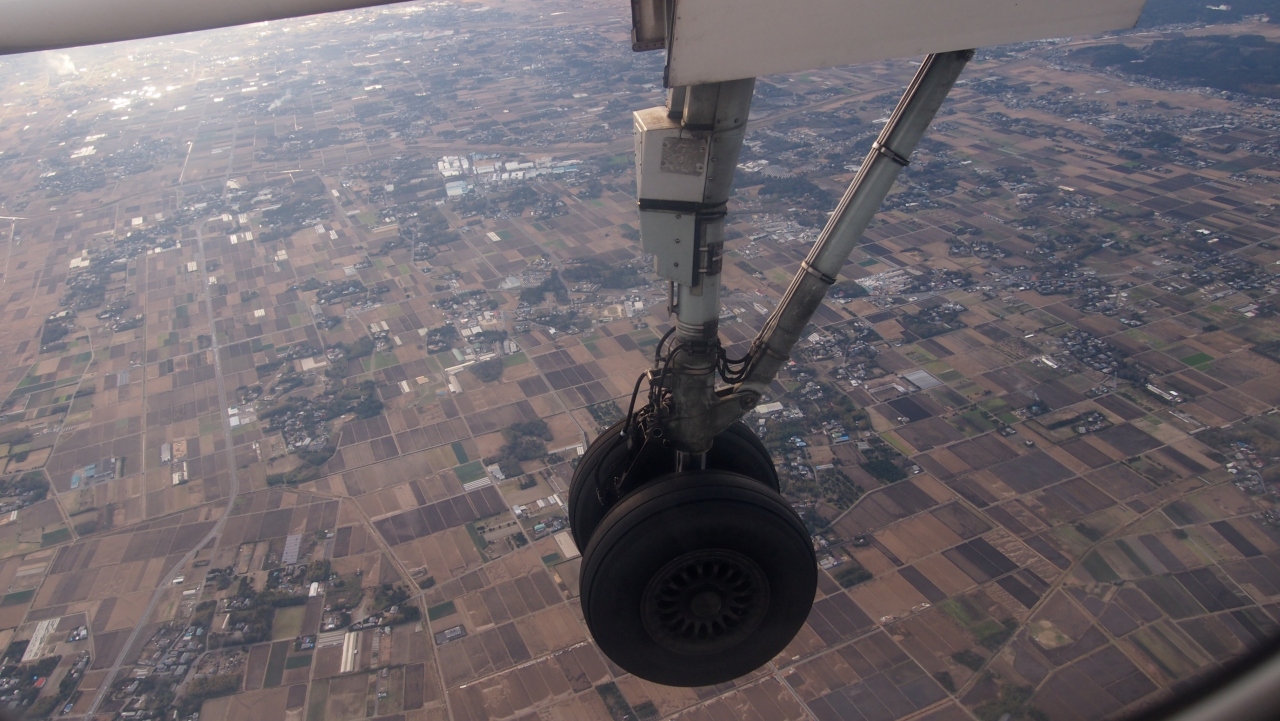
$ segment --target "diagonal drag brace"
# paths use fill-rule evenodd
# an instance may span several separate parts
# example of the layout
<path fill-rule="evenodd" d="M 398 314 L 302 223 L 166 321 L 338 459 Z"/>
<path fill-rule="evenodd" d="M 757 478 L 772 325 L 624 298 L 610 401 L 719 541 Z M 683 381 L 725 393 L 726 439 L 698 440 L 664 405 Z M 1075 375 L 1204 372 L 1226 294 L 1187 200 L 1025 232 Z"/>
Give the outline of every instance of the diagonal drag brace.
<path fill-rule="evenodd" d="M 926 58 L 805 261 L 778 305 L 752 344 L 745 376 L 729 393 L 723 394 L 725 411 L 717 419 L 727 425 L 757 403 L 761 395 L 778 372 L 869 224 L 968 61 L 974 56 L 972 49 L 931 55 Z"/>

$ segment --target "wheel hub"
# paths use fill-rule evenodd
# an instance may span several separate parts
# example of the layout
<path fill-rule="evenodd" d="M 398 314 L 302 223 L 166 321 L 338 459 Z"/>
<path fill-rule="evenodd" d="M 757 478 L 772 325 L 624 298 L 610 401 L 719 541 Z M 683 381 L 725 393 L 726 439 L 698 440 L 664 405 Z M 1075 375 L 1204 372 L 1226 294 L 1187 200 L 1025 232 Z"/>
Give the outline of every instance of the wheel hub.
<path fill-rule="evenodd" d="M 686 654 L 709 654 L 727 650 L 749 637 L 765 616 L 769 605 L 769 585 L 760 567 L 748 557 L 730 550 L 715 549 L 693 551 L 670 561 L 653 576 L 647 586 L 642 603 L 642 618 L 646 630 L 653 640 L 669 650 Z"/>

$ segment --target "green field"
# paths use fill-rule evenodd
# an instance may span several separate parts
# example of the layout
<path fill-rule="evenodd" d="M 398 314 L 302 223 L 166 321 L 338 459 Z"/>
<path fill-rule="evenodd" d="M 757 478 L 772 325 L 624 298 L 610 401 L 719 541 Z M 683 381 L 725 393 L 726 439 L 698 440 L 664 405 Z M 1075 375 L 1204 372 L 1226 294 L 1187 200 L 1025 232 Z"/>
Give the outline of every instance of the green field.
<path fill-rule="evenodd" d="M 473 461 L 459 466 L 454 469 L 455 473 L 459 479 L 463 484 L 485 477 L 486 472 L 480 461 Z"/>
<path fill-rule="evenodd" d="M 968 436 L 978 435 L 994 429 L 994 425 L 987 420 L 979 410 L 972 410 L 951 418 L 950 424 L 958 430 Z"/>
<path fill-rule="evenodd" d="M 429 608 L 427 614 L 429 621 L 434 621 L 456 613 L 456 607 L 454 601 L 449 601 Z"/>
<path fill-rule="evenodd" d="M 329 688 L 329 679 L 313 681 L 309 690 L 308 704 L 307 709 L 306 721 L 324 721 L 326 704 L 327 704 Z"/>
<path fill-rule="evenodd" d="M 393 366 L 400 363 L 393 352 L 383 352 L 379 351 L 374 354 L 372 366 L 372 370 L 379 370 Z"/>
<path fill-rule="evenodd" d="M 656 345 L 660 341 L 658 337 L 648 330 L 637 330 L 629 334 L 640 348 Z"/>
<path fill-rule="evenodd" d="M 462 443 L 460 442 L 456 441 L 451 444 L 451 447 L 459 464 L 466 464 L 469 462 L 469 458 Z"/>
<path fill-rule="evenodd" d="M 880 436 L 882 440 L 886 441 L 890 445 L 896 449 L 901 453 L 908 456 L 914 453 L 914 450 L 905 444 L 906 443 L 892 434 L 886 433 Z"/>
<path fill-rule="evenodd" d="M 980 645 L 990 650 L 994 650 L 1010 637 L 1018 625 L 1012 619 L 1001 622 L 991 617 L 967 598 L 961 596 L 950 599 L 939 604 L 940 609 L 973 635 Z"/>
<path fill-rule="evenodd" d="M 280 686 L 285 668 L 287 652 L 291 641 L 278 641 L 272 644 L 264 680 L 264 688 Z"/>
<path fill-rule="evenodd" d="M 36 589 L 28 589 L 7 594 L 0 598 L 0 607 L 10 606 L 24 604 L 31 600 L 35 596 Z"/>
<path fill-rule="evenodd" d="M 273 631 L 272 636 L 274 640 L 294 639 L 301 634 L 301 628 L 305 612 L 305 606 L 291 606 L 276 610 L 272 627 Z"/>
<path fill-rule="evenodd" d="M 1110 582 L 1119 580 L 1119 576 L 1111 567 L 1102 556 L 1095 552 L 1092 552 L 1082 560 L 1082 564 L 1092 577 L 1101 582 Z"/>
<path fill-rule="evenodd" d="M 46 547 L 65 542 L 71 539 L 71 531 L 64 527 L 52 531 L 46 532 L 42 535 L 41 547 Z"/>
<path fill-rule="evenodd" d="M 1152 571 L 1144 561 L 1130 545 L 1123 540 L 1117 540 L 1115 544 L 1143 575 L 1152 575 Z"/>
<path fill-rule="evenodd" d="M 981 621 L 983 614 L 966 601 L 968 600 L 962 597 L 941 602 L 938 607 L 945 613 L 950 616 L 964 627 L 967 628 Z"/>
<path fill-rule="evenodd" d="M 488 543 L 476 528 L 474 523 L 469 523 L 465 525 L 468 533 L 477 549 L 483 554 L 487 551 Z"/>

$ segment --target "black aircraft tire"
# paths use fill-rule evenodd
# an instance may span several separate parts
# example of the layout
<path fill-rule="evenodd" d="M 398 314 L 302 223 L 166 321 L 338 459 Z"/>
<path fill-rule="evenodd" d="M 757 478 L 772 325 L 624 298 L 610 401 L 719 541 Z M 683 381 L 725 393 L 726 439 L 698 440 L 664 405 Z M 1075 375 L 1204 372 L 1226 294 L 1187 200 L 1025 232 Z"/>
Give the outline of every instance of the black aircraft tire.
<path fill-rule="evenodd" d="M 737 421 L 715 438 L 712 448 L 707 454 L 706 466 L 708 470 L 726 471 L 741 474 L 762 482 L 776 492 L 780 491 L 779 478 L 770 454 L 758 436 L 743 421 Z"/>
<path fill-rule="evenodd" d="M 624 465 L 629 463 L 628 438 L 621 433 L 627 422 L 625 418 L 607 429 L 591 443 L 575 470 L 571 480 L 568 507 L 571 534 L 578 548 L 583 550 L 589 542 L 592 532 L 608 509 L 601 501 L 597 491 L 600 483 L 610 483 L 627 469 Z M 631 472 L 653 478 L 674 470 L 674 456 L 657 444 L 651 444 L 630 464 Z"/>
<path fill-rule="evenodd" d="M 578 549 L 586 549 L 594 531 L 609 509 L 600 500 L 597 490 L 600 483 L 609 483 L 626 470 L 633 481 L 623 491 L 623 495 L 646 481 L 675 471 L 675 452 L 654 443 L 644 449 L 628 469 L 623 467 L 630 457 L 627 448 L 628 442 L 622 431 L 627 422 L 623 419 L 607 429 L 590 444 L 572 476 L 568 502 L 570 529 Z M 716 437 L 707 456 L 707 468 L 738 473 L 758 480 L 775 491 L 779 491 L 779 479 L 770 455 L 758 436 L 743 422 L 738 421 Z"/>
<path fill-rule="evenodd" d="M 670 474 L 649 484 L 624 499 L 606 515 L 584 553 L 580 587 L 582 608 L 587 625 L 600 649 L 623 669 L 649 681 L 674 686 L 703 686 L 726 682 L 755 670 L 783 650 L 803 625 L 811 609 L 817 585 L 817 564 L 808 531 L 790 506 L 775 492 L 753 478 L 719 471 L 689 471 Z"/>
<path fill-rule="evenodd" d="M 606 478 L 612 475 L 611 471 L 619 465 L 615 457 L 607 470 L 601 460 L 625 451 L 628 442 L 621 432 L 626 423 L 625 418 L 608 428 L 589 444 L 583 456 L 575 468 L 571 479 L 567 507 L 572 538 L 579 549 L 585 548 L 585 542 L 589 540 L 588 526 L 594 527 L 588 515 L 596 515 L 585 505 L 601 506 L 596 495 L 597 480 L 603 469 Z"/>

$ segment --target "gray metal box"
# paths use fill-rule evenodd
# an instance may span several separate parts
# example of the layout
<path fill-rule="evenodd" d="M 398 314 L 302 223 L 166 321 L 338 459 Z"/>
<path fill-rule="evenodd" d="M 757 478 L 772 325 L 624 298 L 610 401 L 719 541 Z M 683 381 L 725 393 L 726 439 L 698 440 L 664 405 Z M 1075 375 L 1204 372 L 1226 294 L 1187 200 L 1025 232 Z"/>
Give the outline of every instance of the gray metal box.
<path fill-rule="evenodd" d="M 658 107 L 634 112 L 638 197 L 642 200 L 657 200 L 701 203 L 706 182 L 708 143 L 705 137 L 697 137 L 681 128 L 679 121 L 668 118 L 666 107 Z"/>
<path fill-rule="evenodd" d="M 692 285 L 696 260 L 694 256 L 696 222 L 695 213 L 649 210 L 640 210 L 640 232 L 644 251 L 655 255 L 655 271 L 660 277 L 686 285 Z"/>

